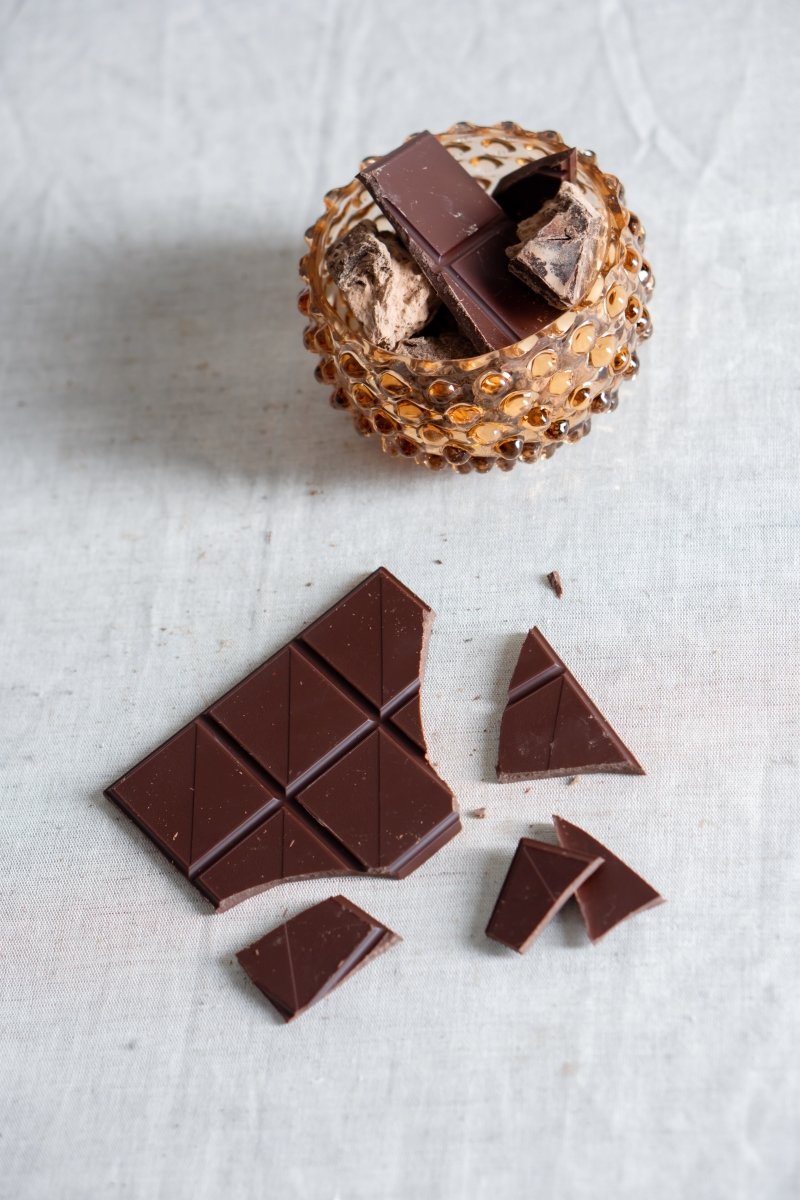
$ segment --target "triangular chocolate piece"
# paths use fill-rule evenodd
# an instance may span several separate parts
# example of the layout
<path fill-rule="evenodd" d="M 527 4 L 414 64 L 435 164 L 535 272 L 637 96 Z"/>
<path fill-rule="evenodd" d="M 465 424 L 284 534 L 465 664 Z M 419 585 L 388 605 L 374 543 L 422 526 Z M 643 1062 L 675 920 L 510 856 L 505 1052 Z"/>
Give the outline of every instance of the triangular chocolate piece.
<path fill-rule="evenodd" d="M 289 701 L 291 648 L 285 647 L 209 708 L 209 715 L 234 738 L 283 786 L 287 783 L 289 767 Z"/>
<path fill-rule="evenodd" d="M 606 847 L 583 830 L 558 816 L 553 818 L 559 844 L 572 854 L 594 855 L 603 858 L 603 866 L 577 889 L 576 897 L 590 938 L 593 942 L 600 939 L 624 919 L 664 902 L 664 898 L 648 883 Z"/>
<path fill-rule="evenodd" d="M 195 882 L 217 907 L 224 910 L 285 880 L 321 876 L 352 874 L 351 865 L 292 812 L 285 808 L 278 811 L 209 868 L 196 877 Z"/>
<path fill-rule="evenodd" d="M 513 677 L 501 725 L 497 774 L 501 782 L 590 773 L 621 773 L 644 774 L 644 770 L 537 628 L 528 633 Z"/>
<path fill-rule="evenodd" d="M 238 953 L 237 958 L 256 986 L 288 1022 L 328 994 L 368 961 L 401 940 L 390 929 L 343 897 L 336 896 L 312 907 L 274 929 L 248 948 Z"/>
<path fill-rule="evenodd" d="M 599 868 L 603 860 L 599 855 L 569 852 L 556 845 L 522 837 L 510 866 L 486 930 L 488 936 L 521 953 L 525 952 L 535 938 L 579 887 Z"/>
<path fill-rule="evenodd" d="M 230 843 L 271 806 L 277 803 L 277 798 L 251 769 L 240 759 L 204 723 L 198 722 L 196 726 L 194 805 L 191 872 L 195 872 L 209 856 L 226 842 Z"/>
<path fill-rule="evenodd" d="M 412 755 L 382 728 L 371 734 L 298 795 L 298 802 L 370 871 L 383 874 L 395 874 L 401 871 L 410 852 L 421 849 L 429 839 L 433 841 L 458 818 L 453 812 L 452 793 L 438 776 L 416 756 Z"/>
<path fill-rule="evenodd" d="M 423 668 L 429 631 L 433 615 L 427 606 L 387 571 L 380 571 L 381 586 L 382 638 L 381 656 L 382 668 L 381 705 L 386 705 L 396 697 L 418 687 Z"/>

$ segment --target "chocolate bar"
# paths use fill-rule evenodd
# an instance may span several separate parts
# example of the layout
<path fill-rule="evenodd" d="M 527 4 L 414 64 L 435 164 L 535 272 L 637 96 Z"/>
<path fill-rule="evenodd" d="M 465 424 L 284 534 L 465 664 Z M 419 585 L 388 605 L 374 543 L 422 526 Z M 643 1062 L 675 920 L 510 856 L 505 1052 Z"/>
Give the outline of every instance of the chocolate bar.
<path fill-rule="evenodd" d="M 276 654 L 115 783 L 106 792 L 214 904 L 223 909 L 284 880 L 318 875 L 379 874 L 403 879 L 461 830 L 451 791 L 428 763 L 419 707 L 420 678 L 432 610 L 382 567 Z"/>
<path fill-rule="evenodd" d="M 486 930 L 487 936 L 521 953 L 525 952 L 536 937 L 566 902 L 602 864 L 603 858 L 597 854 L 566 850 L 559 846 L 529 838 L 521 838 Z"/>
<path fill-rule="evenodd" d="M 238 953 L 236 957 L 255 985 L 288 1022 L 329 994 L 369 961 L 402 940 L 394 932 L 339 894 L 311 907 L 271 931 L 252 945 Z"/>
<path fill-rule="evenodd" d="M 577 176 L 577 152 L 574 147 L 529 162 L 501 178 L 492 191 L 492 197 L 509 217 L 517 223 L 536 213 L 545 202 L 556 195 L 562 182 L 575 183 Z"/>
<path fill-rule="evenodd" d="M 435 137 L 427 131 L 415 136 L 387 155 L 366 165 L 359 176 L 440 296 L 452 312 L 466 336 L 485 349 L 499 349 L 536 334 L 561 315 L 524 286 L 509 272 L 506 248 L 516 241 L 516 225 Z"/>
<path fill-rule="evenodd" d="M 578 887 L 576 897 L 590 939 L 594 942 L 603 937 L 622 921 L 633 915 L 664 903 L 664 898 L 648 883 L 610 850 L 583 830 L 557 815 L 553 819 L 559 843 L 568 853 L 589 856 L 597 856 L 602 859 L 602 866 Z"/>
<path fill-rule="evenodd" d="M 497 772 L 501 782 L 602 772 L 644 774 L 643 769 L 537 628 L 533 628 L 526 638 L 510 683 L 507 704 L 502 717 Z"/>

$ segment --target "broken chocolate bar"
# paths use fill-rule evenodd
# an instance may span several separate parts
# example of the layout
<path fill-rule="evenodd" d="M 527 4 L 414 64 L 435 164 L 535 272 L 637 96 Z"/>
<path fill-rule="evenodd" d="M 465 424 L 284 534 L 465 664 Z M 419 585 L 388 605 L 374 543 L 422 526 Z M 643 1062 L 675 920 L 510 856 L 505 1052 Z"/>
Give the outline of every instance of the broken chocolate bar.
<path fill-rule="evenodd" d="M 513 221 L 430 132 L 418 134 L 387 155 L 366 165 L 359 176 L 397 232 L 404 244 L 452 312 L 466 336 L 483 349 L 498 349 L 538 333 L 561 314 L 535 296 L 510 274 L 505 250 L 517 239 Z"/>
<path fill-rule="evenodd" d="M 289 878 L 364 872 L 402 878 L 417 868 L 461 829 L 451 792 L 427 761 L 419 704 L 420 679 L 432 611 L 382 567 L 265 663 L 109 788 L 107 793 L 214 904 L 222 909 Z"/>
<path fill-rule="evenodd" d="M 567 851 L 555 845 L 528 838 L 521 838 L 486 930 L 487 936 L 506 945 L 520 953 L 524 953 L 536 937 L 572 895 L 600 867 L 603 858 L 595 854 Z"/>
<path fill-rule="evenodd" d="M 566 309 L 572 308 L 584 298 L 596 276 L 606 225 L 604 215 L 591 204 L 584 193 L 575 184 L 563 183 L 554 199 L 547 201 L 537 213 L 523 221 L 517 228 L 518 243 L 507 248 L 509 268 L 517 277 L 537 292 L 550 304 Z"/>
<path fill-rule="evenodd" d="M 369 961 L 401 940 L 394 932 L 340 895 L 312 906 L 271 931 L 252 945 L 237 954 L 237 959 L 253 982 L 287 1022 L 291 1020 L 329 994 Z"/>
<path fill-rule="evenodd" d="M 533 628 L 524 642 L 509 688 L 508 698 L 501 725 L 497 774 L 501 782 L 593 773 L 619 773 L 644 774 L 644 770 L 577 682 L 538 629 Z"/>
<path fill-rule="evenodd" d="M 601 857 L 603 865 L 577 889 L 576 896 L 590 939 L 594 942 L 601 938 L 622 921 L 635 914 L 664 903 L 664 898 L 648 883 L 606 847 L 583 830 L 560 817 L 554 815 L 553 819 L 559 844 L 570 853 Z"/>
<path fill-rule="evenodd" d="M 400 342 L 422 330 L 440 305 L 437 295 L 426 278 L 393 233 L 379 231 L 373 221 L 363 221 L 336 242 L 327 252 L 325 261 L 329 271 L 370 341 L 388 350 L 394 350 Z"/>
<path fill-rule="evenodd" d="M 577 177 L 577 152 L 574 147 L 524 164 L 514 171 L 502 177 L 493 190 L 492 196 L 508 216 L 518 223 L 536 213 L 545 202 L 557 194 L 561 182 L 565 181 L 574 183 Z"/>

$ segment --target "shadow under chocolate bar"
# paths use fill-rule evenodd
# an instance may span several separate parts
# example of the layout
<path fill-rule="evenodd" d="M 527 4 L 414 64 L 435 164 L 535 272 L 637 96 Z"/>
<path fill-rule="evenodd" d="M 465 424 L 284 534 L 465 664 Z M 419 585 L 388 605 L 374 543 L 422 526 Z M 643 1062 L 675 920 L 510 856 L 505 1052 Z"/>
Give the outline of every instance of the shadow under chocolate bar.
<path fill-rule="evenodd" d="M 359 176 L 465 333 L 484 349 L 499 349 L 536 334 L 563 314 L 545 303 L 509 272 L 506 250 L 516 239 L 516 225 L 431 133 L 422 132 L 382 158 L 366 165 Z"/>

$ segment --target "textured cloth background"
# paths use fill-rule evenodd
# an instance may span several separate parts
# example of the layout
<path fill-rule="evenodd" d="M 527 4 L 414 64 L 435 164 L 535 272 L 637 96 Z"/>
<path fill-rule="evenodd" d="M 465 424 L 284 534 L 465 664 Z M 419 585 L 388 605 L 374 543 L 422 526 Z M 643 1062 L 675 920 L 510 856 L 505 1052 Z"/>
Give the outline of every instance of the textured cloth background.
<path fill-rule="evenodd" d="M 0 1195 L 18 1200 L 96 1197 L 357 1200 L 788 1200 L 799 1192 L 798 706 L 797 278 L 800 271 L 798 12 L 796 3 L 455 2 L 191 0 L 4 0 L 0 5 L 0 184 L 2 823 L 0 1004 Z M 622 178 L 647 227 L 657 285 L 641 377 L 584 443 L 509 476 L 435 476 L 383 458 L 329 407 L 302 346 L 295 264 L 325 191 L 414 129 L 505 118 L 562 132 Z M 437 609 L 423 700 L 431 753 L 465 810 L 464 834 L 407 881 L 357 880 L 292 884 L 217 916 L 102 794 L 103 787 L 382 562 Z M 563 914 L 524 959 L 486 941 L 482 931 L 517 839 L 557 811 L 585 826 L 636 865 L 670 901 L 590 947 L 574 910 Z M 648 776 L 500 786 L 492 780 L 502 696 L 525 630 L 538 623 L 646 766 Z M 282 1027 L 232 957 L 282 917 L 339 889 L 400 932 L 405 942 L 291 1027 Z M 560 603 L 542 581 L 556 567 L 565 583 Z"/>

